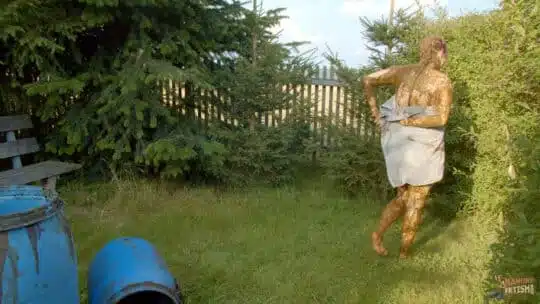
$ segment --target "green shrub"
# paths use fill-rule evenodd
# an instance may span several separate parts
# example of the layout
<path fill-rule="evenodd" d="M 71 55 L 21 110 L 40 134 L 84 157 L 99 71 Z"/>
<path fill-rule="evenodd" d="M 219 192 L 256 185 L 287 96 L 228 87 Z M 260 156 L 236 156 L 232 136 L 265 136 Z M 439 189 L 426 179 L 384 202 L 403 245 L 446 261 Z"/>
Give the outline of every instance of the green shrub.
<path fill-rule="evenodd" d="M 386 198 L 390 188 L 387 177 L 382 151 L 378 140 L 369 141 L 365 140 L 359 140 L 358 135 L 354 130 L 342 130 L 335 133 L 335 146 L 320 153 L 320 162 L 330 180 L 334 181 L 337 187 L 346 194 L 354 196 L 359 195 L 374 195 L 381 198 Z"/>
<path fill-rule="evenodd" d="M 306 150 L 304 139 L 310 136 L 309 125 L 299 125 L 293 126 L 284 124 L 276 127 L 260 127 L 254 133 L 247 130 L 239 130 L 232 136 L 226 139 L 226 145 L 229 149 L 223 170 L 218 175 L 219 179 L 226 184 L 235 185 L 244 185 L 255 182 L 273 185 L 280 185 L 292 183 L 298 172 L 309 160 L 303 156 Z"/>
<path fill-rule="evenodd" d="M 446 137 L 447 171 L 445 179 L 435 187 L 433 202 L 437 204 L 431 209 L 451 213 L 463 210 L 463 214 L 491 220 L 497 217 L 504 218 L 500 239 L 493 248 L 494 259 L 491 264 L 492 274 L 510 277 L 527 276 L 540 278 L 540 245 L 537 241 L 540 228 L 538 224 L 539 172 L 539 135 L 538 127 L 540 103 L 540 49 L 537 44 L 540 39 L 540 21 L 538 4 L 532 1 L 502 1 L 500 9 L 484 14 L 471 14 L 451 19 L 444 14 L 433 20 L 428 20 L 421 14 L 407 21 L 407 31 L 400 31 L 404 26 L 398 23 L 394 29 L 388 29 L 385 20 L 377 22 L 364 22 L 368 37 L 383 43 L 378 44 L 396 46 L 391 56 L 378 52 L 374 52 L 371 66 L 364 71 L 384 67 L 392 63 L 402 64 L 416 62 L 419 42 L 424 36 L 436 34 L 443 36 L 448 43 L 449 61 L 445 70 L 454 83 L 454 103 Z M 326 167 L 343 186 L 353 188 L 365 182 L 363 174 L 355 174 L 382 159 L 373 149 L 368 151 L 368 146 L 379 148 L 376 144 L 371 145 L 353 137 L 349 139 L 333 157 L 329 157 Z M 374 168 L 371 172 L 378 178 L 383 178 Z M 391 36 L 398 32 L 402 33 L 399 38 Z M 359 103 L 364 103 L 363 98 L 359 98 Z"/>
<path fill-rule="evenodd" d="M 539 278 L 540 272 L 539 243 L 534 241 L 538 236 L 540 229 L 538 225 L 538 187 L 539 135 L 538 131 L 540 83 L 540 51 L 538 47 L 540 22 L 538 14 L 538 5 L 530 1 L 504 1 L 501 8 L 486 14 L 472 14 L 457 18 L 444 18 L 426 23 L 421 31 L 404 39 L 410 41 L 411 45 L 426 34 L 441 34 L 449 43 L 449 62 L 446 69 L 455 86 L 455 104 L 447 138 L 449 163 L 453 161 L 455 173 L 452 184 L 441 185 L 448 190 L 463 192 L 465 211 L 481 218 L 501 217 L 503 221 L 500 240 L 493 248 L 492 274 L 510 277 L 529 276 Z"/>
<path fill-rule="evenodd" d="M 284 125 L 276 130 L 256 129 L 255 115 L 287 108 L 294 95 L 281 89 L 283 84 L 297 84 L 306 82 L 306 71 L 311 69 L 311 58 L 293 51 L 299 43 L 281 44 L 270 29 L 283 18 L 283 9 L 252 12 L 237 1 L 212 0 L 203 2 L 191 1 L 137 1 L 127 2 L 90 0 L 65 3 L 61 1 L 34 1 L 30 4 L 5 5 L 0 17 L 0 110 L 6 114 L 30 113 L 36 124 L 35 133 L 50 154 L 84 164 L 88 177 L 103 178 L 130 173 L 168 177 L 182 176 L 197 181 L 216 180 L 224 182 L 234 179 L 223 175 L 231 169 L 246 167 L 250 175 L 259 174 L 275 182 L 286 178 L 281 176 L 294 160 L 289 152 L 296 129 Z M 216 122 L 200 123 L 195 116 L 195 107 L 203 105 L 218 108 L 223 116 L 238 122 L 239 126 L 229 126 Z M 175 96 L 175 106 L 163 105 L 160 92 L 163 84 L 170 81 L 186 88 L 186 96 Z M 231 103 L 202 92 L 218 92 Z M 276 148 L 275 157 L 269 151 Z"/>

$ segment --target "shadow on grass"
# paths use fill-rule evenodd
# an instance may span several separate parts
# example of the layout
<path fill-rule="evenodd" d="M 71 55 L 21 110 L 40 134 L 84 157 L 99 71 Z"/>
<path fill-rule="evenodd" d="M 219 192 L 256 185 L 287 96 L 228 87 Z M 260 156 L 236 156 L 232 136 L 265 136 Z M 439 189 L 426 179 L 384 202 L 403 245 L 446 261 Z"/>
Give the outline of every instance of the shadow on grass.
<path fill-rule="evenodd" d="M 423 246 L 439 237 L 444 235 L 444 237 L 451 240 L 457 240 L 460 236 L 457 232 L 449 229 L 450 225 L 456 220 L 454 219 L 450 219 L 447 217 L 439 217 L 433 213 L 433 209 L 425 208 L 427 209 L 424 216 L 424 220 L 419 229 L 417 237 L 413 246 L 418 248 Z"/>

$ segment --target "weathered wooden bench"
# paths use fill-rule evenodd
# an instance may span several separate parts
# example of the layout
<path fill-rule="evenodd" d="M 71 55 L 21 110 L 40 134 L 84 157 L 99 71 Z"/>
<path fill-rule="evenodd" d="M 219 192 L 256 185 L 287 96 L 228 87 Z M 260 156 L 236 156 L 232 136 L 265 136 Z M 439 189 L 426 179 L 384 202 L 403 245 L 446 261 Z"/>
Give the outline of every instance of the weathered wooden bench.
<path fill-rule="evenodd" d="M 35 138 L 28 138 L 16 139 L 16 131 L 33 128 L 33 125 L 28 115 L 20 115 L 18 116 L 0 116 L 0 135 L 5 133 L 5 142 L 0 142 L 0 159 L 4 159 L 11 158 L 13 169 L 0 172 L 0 186 L 22 185 L 38 181 L 40 181 L 45 189 L 55 191 L 57 177 L 62 174 L 79 169 L 82 165 L 57 161 L 46 161 L 24 166 L 22 166 L 21 156 L 37 152 L 41 149 Z"/>

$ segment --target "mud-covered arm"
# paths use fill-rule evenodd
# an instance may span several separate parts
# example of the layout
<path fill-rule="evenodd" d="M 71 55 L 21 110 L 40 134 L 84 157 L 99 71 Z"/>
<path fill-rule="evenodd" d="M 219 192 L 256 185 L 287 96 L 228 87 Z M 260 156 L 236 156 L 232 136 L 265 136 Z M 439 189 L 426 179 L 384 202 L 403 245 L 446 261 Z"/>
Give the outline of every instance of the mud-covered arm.
<path fill-rule="evenodd" d="M 401 66 L 393 66 L 370 74 L 363 77 L 362 81 L 364 89 L 364 94 L 371 111 L 374 118 L 378 116 L 378 110 L 375 97 L 374 88 L 378 86 L 385 85 L 392 85 L 396 87 L 401 83 L 403 78 L 413 67 L 413 65 L 403 65 Z"/>
<path fill-rule="evenodd" d="M 410 118 L 405 120 L 400 123 L 403 125 L 430 128 L 441 127 L 446 126 L 449 118 L 453 95 L 451 83 L 447 83 L 445 86 L 438 90 L 439 103 L 436 108 L 438 115 L 427 116 L 415 118 Z"/>

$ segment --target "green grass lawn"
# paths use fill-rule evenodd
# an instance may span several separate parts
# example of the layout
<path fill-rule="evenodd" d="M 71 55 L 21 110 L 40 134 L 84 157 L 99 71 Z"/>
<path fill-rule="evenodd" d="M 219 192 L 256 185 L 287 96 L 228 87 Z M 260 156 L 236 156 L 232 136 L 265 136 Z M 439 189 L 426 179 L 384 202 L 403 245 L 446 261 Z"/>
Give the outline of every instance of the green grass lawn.
<path fill-rule="evenodd" d="M 256 189 L 234 193 L 217 193 L 210 189 L 174 187 L 140 182 L 121 182 L 112 184 L 99 184 L 88 186 L 73 185 L 62 188 L 61 193 L 67 204 L 67 212 L 72 224 L 79 256 L 83 303 L 86 303 L 86 275 L 89 263 L 96 252 L 109 240 L 123 236 L 140 236 L 155 244 L 180 282 L 188 303 L 426 303 L 482 303 L 483 294 L 482 279 L 486 274 L 485 265 L 489 258 L 487 246 L 493 238 L 491 226 L 471 220 L 456 220 L 448 225 L 427 215 L 409 260 L 398 260 L 400 222 L 388 231 L 385 242 L 391 254 L 384 258 L 376 256 L 370 245 L 370 233 L 376 226 L 383 203 L 369 198 L 350 200 L 329 194 L 316 185 L 301 190 L 287 189 Z"/>

